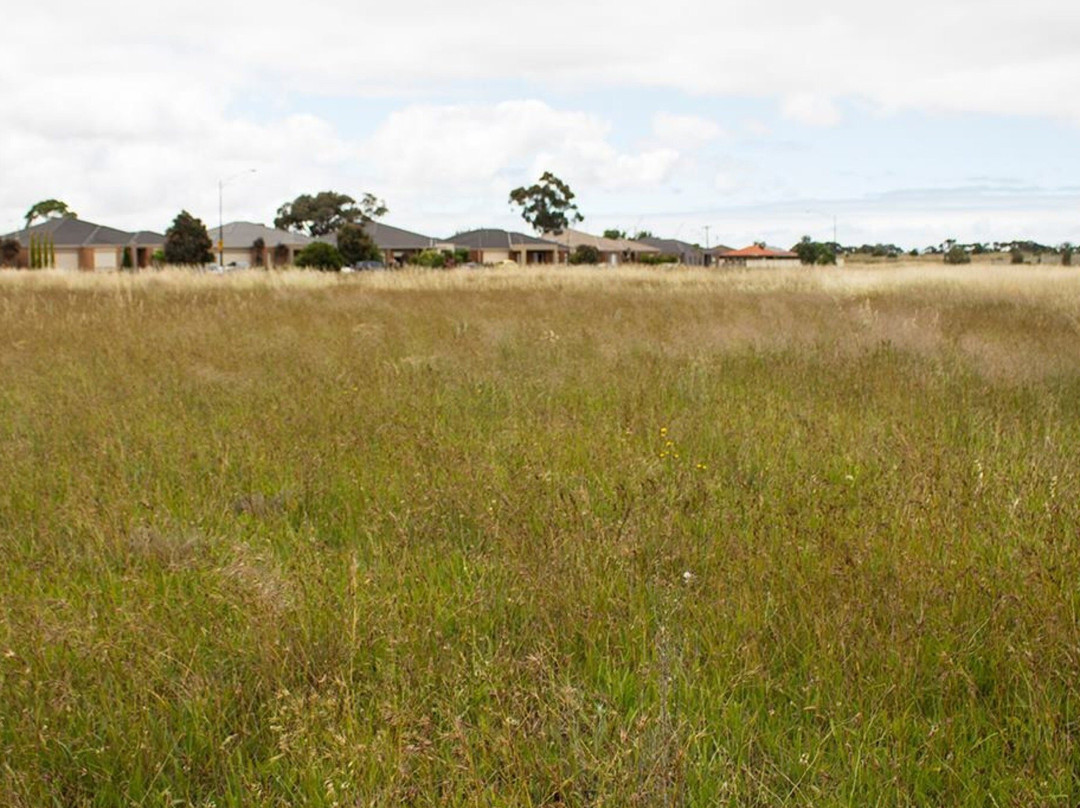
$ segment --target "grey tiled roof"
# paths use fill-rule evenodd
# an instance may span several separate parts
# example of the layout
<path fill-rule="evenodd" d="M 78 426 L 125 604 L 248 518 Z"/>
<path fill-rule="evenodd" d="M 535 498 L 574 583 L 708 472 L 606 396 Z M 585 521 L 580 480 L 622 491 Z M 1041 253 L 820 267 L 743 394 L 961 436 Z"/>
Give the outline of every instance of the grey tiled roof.
<path fill-rule="evenodd" d="M 120 246 L 133 244 L 136 234 L 73 218 L 52 218 L 34 225 L 29 230 L 29 234 L 38 236 L 49 235 L 56 247 L 77 247 L 99 245 Z M 27 230 L 21 229 L 2 237 L 16 239 L 24 246 L 28 245 Z"/>
<path fill-rule="evenodd" d="M 441 242 L 434 238 L 378 222 L 373 221 L 362 224 L 364 229 L 381 250 L 395 250 L 428 249 Z"/>
<path fill-rule="evenodd" d="M 266 247 L 273 248 L 279 244 L 302 247 L 315 240 L 301 233 L 276 229 L 257 223 L 239 221 L 227 223 L 221 228 L 221 237 L 226 249 L 246 249 L 251 247 L 257 238 L 262 238 Z M 207 226 L 207 232 L 216 245 L 219 238 L 219 226 Z"/>
<path fill-rule="evenodd" d="M 704 255 L 705 251 L 699 246 L 677 239 L 668 239 L 652 237 L 646 237 L 638 240 L 654 247 L 664 254 L 680 255 L 685 254 L 695 254 Z"/>
<path fill-rule="evenodd" d="M 657 251 L 654 247 L 641 240 L 632 240 L 623 238 L 612 239 L 587 233 L 583 231 L 567 228 L 557 235 L 552 233 L 544 233 L 549 239 L 574 248 L 584 245 L 594 247 L 601 252 L 616 253 L 652 253 Z"/>
<path fill-rule="evenodd" d="M 150 231 L 139 231 L 133 234 L 133 243 L 138 246 L 154 246 L 163 245 L 165 241 L 165 235 Z"/>
<path fill-rule="evenodd" d="M 32 226 L 28 233 L 33 236 L 49 235 L 56 247 L 113 246 L 153 246 L 162 245 L 165 239 L 164 235 L 151 231 L 140 231 L 133 233 L 77 219 L 53 218 Z M 16 239 L 23 245 L 27 244 L 27 231 L 21 229 L 0 237 Z"/>
<path fill-rule="evenodd" d="M 516 232 L 499 229 L 479 229 L 456 234 L 445 240 L 460 246 L 475 249 L 507 249 L 517 247 L 537 247 L 566 249 L 566 245 L 550 240 L 542 239 Z"/>

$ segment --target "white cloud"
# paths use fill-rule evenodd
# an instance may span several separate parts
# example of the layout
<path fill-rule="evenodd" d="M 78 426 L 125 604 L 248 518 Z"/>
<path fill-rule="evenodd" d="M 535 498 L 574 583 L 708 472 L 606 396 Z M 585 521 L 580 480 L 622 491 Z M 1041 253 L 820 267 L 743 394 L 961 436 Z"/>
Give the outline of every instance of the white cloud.
<path fill-rule="evenodd" d="M 498 189 L 505 196 L 510 184 L 535 180 L 543 171 L 551 170 L 572 185 L 590 183 L 606 188 L 651 186 L 663 181 L 679 159 L 679 151 L 664 147 L 636 153 L 622 153 L 608 141 L 611 125 L 597 116 L 579 111 L 558 110 L 539 100 L 522 100 L 489 105 L 415 105 L 392 113 L 362 148 L 377 167 L 382 179 L 402 190 L 455 189 Z"/>
<path fill-rule="evenodd" d="M 744 138 L 784 137 L 782 122 L 721 119 L 714 102 L 732 97 L 771 100 L 788 119 L 817 126 L 844 125 L 837 108 L 992 113 L 1080 120 L 1080 6 L 1069 0 L 909 0 L 901 6 L 857 0 L 757 0 L 671 0 L 662 7 L 639 0 L 585 3 L 551 0 L 540 14 L 533 5 L 467 0 L 451 5 L 415 0 L 373 5 L 309 0 L 302 13 L 280 0 L 250 3 L 194 0 L 162 22 L 159 6 L 134 0 L 57 1 L 6 8 L 4 57 L 0 62 L 0 147 L 5 173 L 0 188 L 0 230 L 15 224 L 32 201 L 57 196 L 88 217 L 130 227 L 163 227 L 181 206 L 207 218 L 216 217 L 218 179 L 252 165 L 260 171 L 226 189 L 226 217 L 271 218 L 277 205 L 301 192 L 328 188 L 385 195 L 405 227 L 470 215 L 474 223 L 490 221 L 506 209 L 506 190 L 549 169 L 566 178 L 582 198 L 615 200 L 621 210 L 655 209 L 656 200 L 695 208 L 712 195 L 740 190 L 746 203 L 795 195 L 806 177 L 786 178 L 762 156 L 757 173 L 702 158 L 723 127 Z M 615 131 L 609 119 L 589 110 L 561 109 L 541 101 L 493 102 L 506 86 L 544 98 L 551 88 L 592 93 L 612 88 L 624 99 L 641 90 L 641 102 L 625 116 L 651 120 L 651 133 Z M 291 114 L 297 109 L 325 110 L 343 96 L 393 98 L 367 132 L 330 112 Z M 699 103 L 697 115 L 666 113 L 663 93 L 672 90 Z M 648 44 L 641 38 L 642 19 L 648 19 Z"/>
<path fill-rule="evenodd" d="M 840 114 L 831 100 L 827 97 L 812 93 L 799 93 L 785 98 L 782 105 L 782 110 L 785 117 L 807 125 L 827 127 L 834 126 L 840 122 Z"/>
<path fill-rule="evenodd" d="M 714 121 L 697 115 L 682 115 L 663 112 L 658 112 L 653 115 L 652 124 L 653 133 L 660 142 L 678 149 L 694 150 L 718 138 L 724 133 L 722 127 Z"/>
<path fill-rule="evenodd" d="M 6 57 L 0 69 L 0 89 L 80 75 L 97 90 L 90 93 L 117 110 L 123 97 L 112 91 L 122 76 L 147 72 L 181 75 L 191 87 L 286 87 L 300 92 L 387 93 L 461 80 L 522 79 L 541 84 L 593 88 L 615 85 L 669 88 L 691 93 L 797 97 L 803 94 L 864 98 L 882 107 L 918 107 L 962 111 L 1056 115 L 1080 120 L 1080 58 L 1074 44 L 1080 35 L 1080 10 L 1071 0 L 950 0 L 909 0 L 901 6 L 853 0 L 825 0 L 812 4 L 788 0 L 718 0 L 670 0 L 661 8 L 641 0 L 582 4 L 552 0 L 541 15 L 529 4 L 501 5 L 489 0 L 464 0 L 452 5 L 410 0 L 376 6 L 309 0 L 302 18 L 283 0 L 265 0 L 254 14 L 248 4 L 194 0 L 163 24 L 154 6 L 132 0 L 105 0 L 97 4 L 60 0 L 44 5 L 23 4 L 6 12 Z M 641 46 L 641 19 L 648 19 L 648 44 Z"/>

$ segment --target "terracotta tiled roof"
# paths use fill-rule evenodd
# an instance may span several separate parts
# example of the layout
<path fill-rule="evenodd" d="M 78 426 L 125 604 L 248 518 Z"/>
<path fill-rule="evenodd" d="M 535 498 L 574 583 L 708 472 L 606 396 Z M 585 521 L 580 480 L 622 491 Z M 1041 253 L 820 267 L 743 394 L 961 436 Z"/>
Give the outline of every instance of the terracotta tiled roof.
<path fill-rule="evenodd" d="M 725 258 L 798 258 L 796 253 L 782 249 L 754 244 L 743 248 L 719 253 L 718 257 Z"/>

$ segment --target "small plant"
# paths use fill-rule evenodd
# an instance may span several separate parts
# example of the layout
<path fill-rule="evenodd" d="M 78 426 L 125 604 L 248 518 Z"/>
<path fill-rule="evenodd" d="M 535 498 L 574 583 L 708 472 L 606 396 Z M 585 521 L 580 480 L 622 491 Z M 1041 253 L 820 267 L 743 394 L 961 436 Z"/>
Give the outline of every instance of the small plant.
<path fill-rule="evenodd" d="M 1061 246 L 1061 264 L 1064 266 L 1071 266 L 1074 252 L 1074 246 L 1067 242 Z"/>
<path fill-rule="evenodd" d="M 125 246 L 122 251 L 121 264 L 121 269 L 133 269 L 133 261 L 131 249 L 129 246 Z"/>
<path fill-rule="evenodd" d="M 1010 263 L 1016 265 L 1025 263 L 1024 255 L 1022 251 L 1017 247 L 1015 247 L 1010 250 Z"/>
<path fill-rule="evenodd" d="M 297 253 L 295 260 L 296 267 L 311 268 L 323 271 L 340 271 L 345 262 L 343 257 L 336 247 L 325 242 L 316 242 L 309 244 Z"/>
<path fill-rule="evenodd" d="M 166 259 L 164 249 L 156 249 L 151 256 L 151 262 L 154 267 L 158 269 L 162 268 L 165 264 Z"/>

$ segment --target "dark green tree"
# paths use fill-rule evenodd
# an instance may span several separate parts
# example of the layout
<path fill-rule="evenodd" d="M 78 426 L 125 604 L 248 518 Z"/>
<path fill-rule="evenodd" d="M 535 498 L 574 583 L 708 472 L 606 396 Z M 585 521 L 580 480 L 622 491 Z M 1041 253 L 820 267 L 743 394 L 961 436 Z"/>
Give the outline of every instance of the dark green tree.
<path fill-rule="evenodd" d="M 944 254 L 944 263 L 952 265 L 968 264 L 971 263 L 971 256 L 963 246 L 954 243 Z"/>
<path fill-rule="evenodd" d="M 569 260 L 571 264 L 579 265 L 584 264 L 599 264 L 601 260 L 601 256 L 600 252 L 595 246 L 584 244 L 578 245 L 570 256 Z"/>
<path fill-rule="evenodd" d="M 346 264 L 351 265 L 361 261 L 384 261 L 382 252 L 361 224 L 345 223 L 337 231 L 337 246 Z"/>
<path fill-rule="evenodd" d="M 646 238 L 652 238 L 654 237 L 652 232 L 647 230 L 640 230 L 634 235 L 634 240 L 638 240 Z"/>
<path fill-rule="evenodd" d="M 34 221 L 38 219 L 59 218 L 77 218 L 77 214 L 69 208 L 67 204 L 57 199 L 48 199 L 36 203 L 28 210 L 25 216 L 26 227 L 28 231 Z"/>
<path fill-rule="evenodd" d="M 338 249 L 329 243 L 316 241 L 309 244 L 296 254 L 295 265 L 304 268 L 311 268 L 323 271 L 339 271 L 344 264 L 344 260 Z"/>
<path fill-rule="evenodd" d="M 1071 266 L 1075 248 L 1070 242 L 1066 242 L 1061 245 L 1060 251 L 1061 253 L 1061 262 L 1063 266 Z"/>
<path fill-rule="evenodd" d="M 511 204 L 519 206 L 522 217 L 534 230 L 558 235 L 572 223 L 580 222 L 584 220 L 573 201 L 575 196 L 567 184 L 550 172 L 545 172 L 538 182 L 528 187 L 520 187 L 510 191 L 509 200 Z"/>
<path fill-rule="evenodd" d="M 164 250 L 166 263 L 182 265 L 198 265 L 210 263 L 215 259 L 212 250 L 213 243 L 203 222 L 186 211 L 180 212 L 166 232 Z"/>
<path fill-rule="evenodd" d="M 312 196 L 305 194 L 279 208 L 274 223 L 276 228 L 304 232 L 313 237 L 325 236 L 336 232 L 344 225 L 350 223 L 361 223 L 381 217 L 389 211 L 385 203 L 369 193 L 365 193 L 359 203 L 348 195 L 324 190 Z"/>
<path fill-rule="evenodd" d="M 603 231 L 603 237 L 606 238 L 616 240 L 626 238 L 626 232 L 615 229 L 608 229 Z"/>
<path fill-rule="evenodd" d="M 831 245 L 819 242 L 812 241 L 809 236 L 803 236 L 799 243 L 795 245 L 792 249 L 799 257 L 801 263 L 808 265 L 827 265 L 836 263 L 836 253 Z"/>

